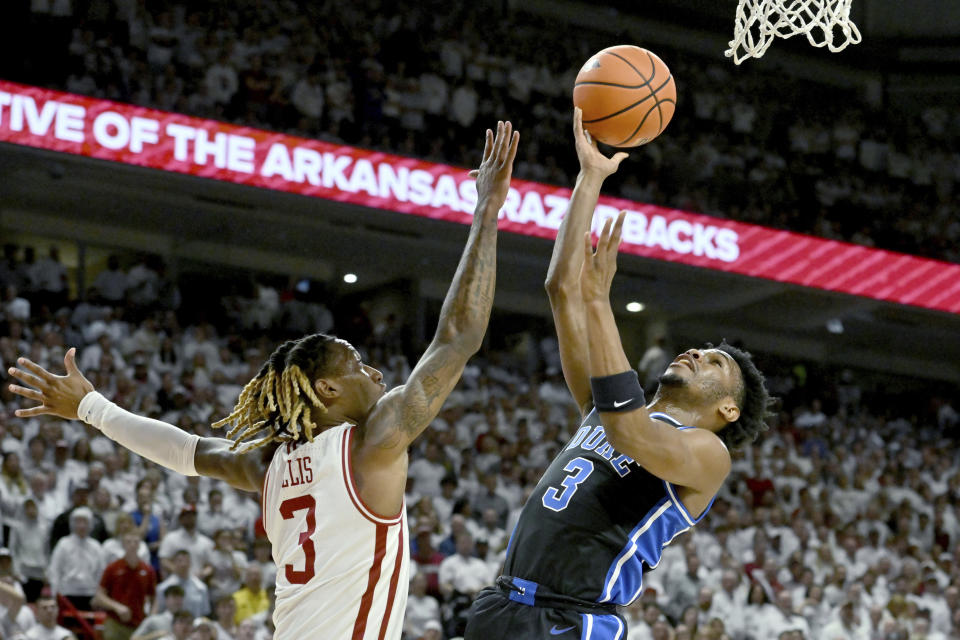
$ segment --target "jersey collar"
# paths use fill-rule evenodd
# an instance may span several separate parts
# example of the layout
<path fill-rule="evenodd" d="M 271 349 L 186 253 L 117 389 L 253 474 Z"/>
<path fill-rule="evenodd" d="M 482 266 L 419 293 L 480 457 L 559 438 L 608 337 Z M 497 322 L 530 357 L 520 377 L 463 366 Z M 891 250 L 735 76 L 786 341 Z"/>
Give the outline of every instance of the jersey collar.
<path fill-rule="evenodd" d="M 649 414 L 650 417 L 665 422 L 672 425 L 676 427 L 681 427 L 685 426 L 680 422 L 673 418 L 667 414 L 662 412 L 654 412 Z"/>

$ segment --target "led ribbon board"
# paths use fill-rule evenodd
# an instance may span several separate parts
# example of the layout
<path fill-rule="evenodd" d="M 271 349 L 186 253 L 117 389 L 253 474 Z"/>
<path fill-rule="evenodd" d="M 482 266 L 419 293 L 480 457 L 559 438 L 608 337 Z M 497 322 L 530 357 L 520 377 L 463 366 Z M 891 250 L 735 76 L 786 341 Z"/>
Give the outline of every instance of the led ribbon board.
<path fill-rule="evenodd" d="M 474 182 L 462 168 L 182 115 L 0 81 L 0 141 L 360 205 L 398 213 L 469 224 L 477 196 Z M 621 252 L 646 257 L 960 314 L 960 265 L 839 242 L 610 197 L 601 197 L 594 218 L 595 229 L 620 210 L 627 210 Z M 500 219 L 501 230 L 550 239 L 554 238 L 571 195 L 569 189 L 514 179 Z"/>

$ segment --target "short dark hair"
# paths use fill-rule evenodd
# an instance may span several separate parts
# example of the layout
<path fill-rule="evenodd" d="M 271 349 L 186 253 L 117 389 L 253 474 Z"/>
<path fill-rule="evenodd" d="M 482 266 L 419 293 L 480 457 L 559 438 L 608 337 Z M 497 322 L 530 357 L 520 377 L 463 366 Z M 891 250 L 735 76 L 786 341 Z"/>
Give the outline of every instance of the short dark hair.
<path fill-rule="evenodd" d="M 440 485 L 442 486 L 447 484 L 451 484 L 455 487 L 459 486 L 458 485 L 458 480 L 456 475 L 452 473 L 447 473 L 441 478 Z"/>
<path fill-rule="evenodd" d="M 715 348 L 726 353 L 735 360 L 741 370 L 741 381 L 736 390 L 734 398 L 740 410 L 740 417 L 716 433 L 728 448 L 736 449 L 747 443 L 754 441 L 760 433 L 768 429 L 767 420 L 773 416 L 771 409 L 777 401 L 770 396 L 766 388 L 764 376 L 756 366 L 750 353 L 738 348 L 724 341 Z"/>
<path fill-rule="evenodd" d="M 179 585 L 175 584 L 171 584 L 163 592 L 165 597 L 185 597 L 185 590 Z"/>
<path fill-rule="evenodd" d="M 192 627 L 194 619 L 193 615 L 190 611 L 186 610 L 179 610 L 173 617 L 173 622 L 184 621 L 190 623 Z"/>
<path fill-rule="evenodd" d="M 234 599 L 232 595 L 228 595 L 224 594 L 217 598 L 215 602 L 215 608 L 219 607 L 222 603 L 235 603 Z"/>

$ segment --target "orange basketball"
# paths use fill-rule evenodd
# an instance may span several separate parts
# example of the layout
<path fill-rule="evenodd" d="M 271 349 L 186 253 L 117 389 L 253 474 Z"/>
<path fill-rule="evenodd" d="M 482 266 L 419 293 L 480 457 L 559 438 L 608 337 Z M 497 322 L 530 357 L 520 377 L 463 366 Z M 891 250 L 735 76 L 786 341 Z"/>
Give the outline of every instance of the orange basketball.
<path fill-rule="evenodd" d="M 619 45 L 604 49 L 593 56 L 585 63 L 577 76 L 573 94 L 574 104 L 582 110 L 583 125 L 595 140 L 616 147 L 636 147 L 651 141 L 664 130 L 674 114 L 676 102 L 676 87 L 669 69 L 657 55 L 645 49 L 630 45 Z"/>

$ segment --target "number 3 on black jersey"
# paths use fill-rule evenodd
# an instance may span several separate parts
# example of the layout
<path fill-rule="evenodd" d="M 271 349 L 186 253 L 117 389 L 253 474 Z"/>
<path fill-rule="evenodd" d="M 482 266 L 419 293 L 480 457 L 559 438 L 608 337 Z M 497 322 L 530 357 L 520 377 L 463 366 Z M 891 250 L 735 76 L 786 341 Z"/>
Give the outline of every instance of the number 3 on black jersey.
<path fill-rule="evenodd" d="M 545 508 L 558 512 L 565 509 L 581 483 L 585 481 L 594 470 L 593 462 L 582 457 L 578 457 L 569 461 L 563 469 L 571 474 L 561 481 L 562 488 L 549 487 L 545 492 L 542 498 L 542 503 Z"/>

